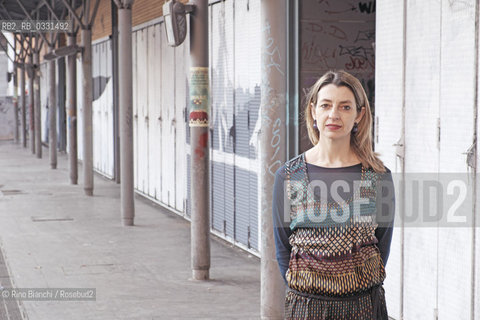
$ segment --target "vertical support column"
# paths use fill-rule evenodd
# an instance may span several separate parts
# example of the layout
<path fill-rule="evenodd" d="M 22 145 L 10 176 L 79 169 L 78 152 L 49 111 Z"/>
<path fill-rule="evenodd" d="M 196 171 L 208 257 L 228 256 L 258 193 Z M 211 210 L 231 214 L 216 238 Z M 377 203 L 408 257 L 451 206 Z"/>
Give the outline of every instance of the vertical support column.
<path fill-rule="evenodd" d="M 31 65 L 28 67 L 29 72 L 27 73 L 29 76 L 28 86 L 29 100 L 29 128 L 30 136 L 29 134 L 31 150 L 32 154 L 35 154 L 35 127 L 34 96 L 34 90 L 33 86 L 35 74 L 33 58 L 33 54 L 31 52 L 29 56 L 29 61 Z M 30 45 L 32 45 L 31 38 L 30 40 Z"/>
<path fill-rule="evenodd" d="M 66 86 L 66 79 L 65 75 L 66 71 L 66 61 L 65 57 L 61 57 L 56 60 L 56 89 L 57 97 L 56 95 L 57 107 L 57 145 L 58 151 L 62 152 L 66 152 L 66 122 L 66 98 L 65 94 Z"/>
<path fill-rule="evenodd" d="M 84 101 L 83 110 L 83 162 L 84 184 L 84 191 L 86 195 L 91 196 L 93 195 L 94 180 L 93 169 L 93 139 L 92 116 L 92 90 L 93 86 L 92 81 L 92 61 L 91 28 L 89 25 L 86 29 L 82 29 L 82 42 L 83 48 L 82 61 L 83 81 Z M 88 18 L 88 13 L 84 15 Z"/>
<path fill-rule="evenodd" d="M 48 61 L 49 85 L 49 147 L 50 161 L 51 169 L 57 169 L 57 118 L 56 89 L 56 79 L 55 60 Z M 49 52 L 53 52 L 54 48 L 52 45 L 49 49 Z M 54 38 L 53 33 L 51 37 L 52 43 Z"/>
<path fill-rule="evenodd" d="M 25 91 L 26 87 L 25 70 L 25 59 L 23 59 L 22 64 L 20 68 L 20 76 L 21 82 L 20 86 L 21 94 L 21 128 L 22 144 L 25 149 L 27 146 L 27 141 L 26 114 L 26 98 Z"/>
<path fill-rule="evenodd" d="M 119 39 L 118 30 L 118 12 L 114 9 L 116 6 L 114 0 L 111 0 L 111 4 L 112 10 L 111 9 L 112 32 L 112 69 L 113 91 L 113 104 L 114 138 L 114 174 L 116 183 L 118 184 L 121 182 L 120 175 L 121 177 L 120 162 L 120 145 L 119 112 L 119 73 L 119 64 L 118 59 L 119 47 L 118 43 Z"/>
<path fill-rule="evenodd" d="M 295 157 L 299 152 L 299 146 L 300 142 L 299 135 L 299 119 L 301 119 L 299 110 L 300 108 L 299 93 L 299 76 L 300 57 L 299 24 L 300 16 L 299 12 L 300 0 L 295 0 L 293 1 L 288 1 L 287 20 L 287 62 L 288 68 L 287 75 L 288 109 L 286 121 L 287 123 L 287 139 L 286 143 L 287 149 L 287 159 Z"/>
<path fill-rule="evenodd" d="M 40 66 L 39 61 L 39 52 L 35 51 L 33 55 L 34 67 L 35 65 L 34 72 L 35 74 L 34 79 L 34 83 L 33 85 L 34 91 L 35 127 L 35 141 L 36 147 L 35 149 L 37 158 L 42 158 L 42 151 L 41 128 L 41 112 L 40 89 L 40 82 L 39 75 L 36 73 Z"/>
<path fill-rule="evenodd" d="M 67 126 L 69 141 L 68 145 L 69 151 L 69 158 L 70 180 L 71 184 L 78 184 L 78 173 L 77 128 L 77 107 L 76 102 L 77 98 L 76 83 L 76 54 L 71 55 L 67 56 L 67 89 L 66 87 L 67 95 Z M 68 34 L 67 41 L 67 45 L 72 46 L 76 44 L 76 38 L 74 34 Z"/>
<path fill-rule="evenodd" d="M 261 319 L 283 319 L 284 311 L 285 288 L 284 283 L 279 271 L 276 259 L 273 231 L 272 208 L 272 187 L 274 183 L 274 176 L 277 169 L 281 167 L 286 159 L 286 107 L 287 79 L 286 80 L 287 60 L 286 40 L 287 30 L 286 21 L 287 1 L 269 0 L 261 0 L 262 53 L 261 114 L 260 156 L 261 168 L 260 182 L 262 187 L 261 202 L 261 250 L 262 254 L 261 261 Z"/>
<path fill-rule="evenodd" d="M 208 72 L 209 68 L 208 59 L 208 0 L 194 0 L 195 9 L 191 16 L 191 35 L 190 50 L 191 57 L 190 80 L 190 109 L 189 122 L 191 137 L 191 241 L 191 256 L 192 276 L 194 280 L 208 280 L 210 265 L 210 235 L 209 212 L 209 121 L 209 85 Z"/>
<path fill-rule="evenodd" d="M 120 155 L 121 207 L 122 221 L 124 226 L 130 226 L 134 224 L 134 217 L 135 213 L 134 202 L 134 172 L 133 139 L 133 124 L 132 120 L 133 116 L 133 102 L 132 95 L 133 91 L 132 82 L 132 12 L 130 6 L 122 6 L 118 11 L 119 45 L 119 106 L 120 113 L 119 117 L 120 121 Z"/>
<path fill-rule="evenodd" d="M 14 112 L 14 139 L 15 143 L 19 143 L 19 117 L 18 110 L 19 112 L 18 103 L 18 81 L 19 69 L 17 63 L 15 63 L 14 66 L 14 72 L 13 76 L 14 86 L 14 96 L 13 100 Z"/>

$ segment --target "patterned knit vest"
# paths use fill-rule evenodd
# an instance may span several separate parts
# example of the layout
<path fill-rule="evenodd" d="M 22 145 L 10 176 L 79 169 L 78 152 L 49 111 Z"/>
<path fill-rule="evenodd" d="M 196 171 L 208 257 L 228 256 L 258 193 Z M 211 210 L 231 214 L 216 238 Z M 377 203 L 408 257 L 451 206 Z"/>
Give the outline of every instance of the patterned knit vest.
<path fill-rule="evenodd" d="M 378 225 L 375 221 L 376 209 L 375 203 L 377 174 L 373 170 L 362 167 L 362 177 L 353 193 L 352 197 L 346 201 L 334 202 L 318 200 L 314 197 L 308 176 L 304 153 L 285 163 L 287 191 L 290 208 L 290 227 L 292 231 L 289 241 L 292 247 L 289 265 L 286 276 L 289 287 L 301 292 L 331 296 L 345 296 L 368 289 L 376 284 L 382 283 L 386 275 L 375 235 L 375 230 Z"/>

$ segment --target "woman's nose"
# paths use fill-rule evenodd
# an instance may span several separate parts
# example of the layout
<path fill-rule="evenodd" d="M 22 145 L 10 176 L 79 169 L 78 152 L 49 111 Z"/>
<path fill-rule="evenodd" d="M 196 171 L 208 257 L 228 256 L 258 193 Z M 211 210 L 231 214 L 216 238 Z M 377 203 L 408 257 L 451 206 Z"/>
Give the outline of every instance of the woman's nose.
<path fill-rule="evenodd" d="M 338 109 L 337 106 L 333 106 L 330 111 L 329 116 L 330 118 L 337 119 L 339 115 L 338 113 Z"/>

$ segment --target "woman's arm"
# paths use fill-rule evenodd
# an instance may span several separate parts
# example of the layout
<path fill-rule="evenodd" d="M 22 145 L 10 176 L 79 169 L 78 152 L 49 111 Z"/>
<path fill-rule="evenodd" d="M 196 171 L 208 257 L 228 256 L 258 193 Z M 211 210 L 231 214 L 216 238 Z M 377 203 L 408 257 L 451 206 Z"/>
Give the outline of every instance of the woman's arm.
<path fill-rule="evenodd" d="M 292 233 L 289 226 L 289 219 L 284 219 L 285 216 L 289 217 L 289 213 L 284 214 L 284 196 L 286 196 L 284 191 L 285 169 L 283 165 L 276 173 L 273 191 L 272 214 L 273 215 L 274 235 L 276 250 L 276 256 L 280 271 L 283 278 L 286 283 L 286 277 L 285 275 L 289 265 L 291 249 L 291 245 L 289 243 L 289 237 Z"/>
<path fill-rule="evenodd" d="M 375 232 L 375 236 L 379 240 L 377 245 L 380 251 L 381 257 L 385 267 L 389 256 L 394 224 L 395 210 L 395 192 L 391 172 L 387 167 L 387 172 L 381 175 L 382 178 L 377 181 L 377 194 L 376 201 L 377 211 L 377 220 L 378 226 Z"/>

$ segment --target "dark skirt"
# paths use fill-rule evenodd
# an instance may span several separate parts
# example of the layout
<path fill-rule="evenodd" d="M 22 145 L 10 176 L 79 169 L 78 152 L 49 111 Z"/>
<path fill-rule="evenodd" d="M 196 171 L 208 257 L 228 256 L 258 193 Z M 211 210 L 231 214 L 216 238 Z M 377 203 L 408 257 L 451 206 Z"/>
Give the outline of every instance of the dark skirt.
<path fill-rule="evenodd" d="M 364 292 L 347 297 L 332 297 L 309 294 L 296 291 L 289 288 L 286 295 L 285 302 L 285 319 L 333 320 L 388 320 L 385 296 L 385 292 L 382 285 L 377 285 Z"/>

